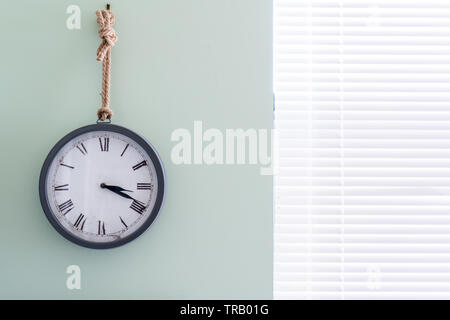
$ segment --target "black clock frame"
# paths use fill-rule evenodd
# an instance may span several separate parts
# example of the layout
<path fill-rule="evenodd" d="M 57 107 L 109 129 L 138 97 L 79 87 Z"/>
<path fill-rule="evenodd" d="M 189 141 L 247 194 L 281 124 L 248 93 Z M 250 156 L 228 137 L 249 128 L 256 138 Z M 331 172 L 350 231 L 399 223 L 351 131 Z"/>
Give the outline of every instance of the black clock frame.
<path fill-rule="evenodd" d="M 39 192 L 41 205 L 49 222 L 63 237 L 72 242 L 81 246 L 94 249 L 107 249 L 121 246 L 135 239 L 148 229 L 154 221 L 163 205 L 165 193 L 165 177 L 163 164 L 158 154 L 151 144 L 144 138 L 138 134 L 124 127 L 109 123 L 99 122 L 99 123 L 82 127 L 70 132 L 56 143 L 47 156 L 42 167 L 39 180 Z M 49 168 L 55 157 L 61 148 L 74 138 L 87 132 L 106 131 L 118 133 L 126 136 L 130 138 L 140 145 L 149 156 L 154 165 L 158 182 L 158 190 L 155 204 L 149 216 L 142 226 L 130 235 L 115 241 L 104 243 L 91 242 L 77 237 L 67 231 L 61 225 L 51 209 L 48 200 L 46 184 L 48 172 Z"/>

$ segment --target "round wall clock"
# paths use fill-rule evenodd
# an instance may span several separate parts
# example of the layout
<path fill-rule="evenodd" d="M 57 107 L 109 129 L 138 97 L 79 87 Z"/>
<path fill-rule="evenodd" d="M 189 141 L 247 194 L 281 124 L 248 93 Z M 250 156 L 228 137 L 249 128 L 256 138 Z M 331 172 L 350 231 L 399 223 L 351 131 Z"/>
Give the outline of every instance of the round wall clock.
<path fill-rule="evenodd" d="M 55 229 L 67 239 L 82 246 L 99 249 L 117 247 L 134 239 L 144 232 L 154 221 L 163 203 L 165 182 L 163 165 L 155 149 L 141 136 L 126 128 L 108 123 L 101 122 L 80 128 L 66 135 L 55 145 L 46 158 L 41 171 L 39 185 L 40 200 L 46 216 Z"/>

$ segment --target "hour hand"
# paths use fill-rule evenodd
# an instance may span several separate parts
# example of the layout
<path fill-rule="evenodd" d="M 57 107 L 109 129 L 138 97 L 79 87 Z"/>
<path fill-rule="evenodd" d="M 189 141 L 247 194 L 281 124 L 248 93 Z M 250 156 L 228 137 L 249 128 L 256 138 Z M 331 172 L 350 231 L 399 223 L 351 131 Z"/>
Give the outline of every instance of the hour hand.
<path fill-rule="evenodd" d="M 101 183 L 99 187 L 104 188 L 109 190 L 125 198 L 134 200 L 134 198 L 125 193 L 123 193 L 124 191 L 127 192 L 133 192 L 130 190 L 128 190 L 118 186 L 111 186 L 104 183 Z"/>
<path fill-rule="evenodd" d="M 101 183 L 100 187 L 103 188 L 105 188 L 114 192 L 120 192 L 124 191 L 129 192 L 133 192 L 132 190 L 128 190 L 123 188 L 119 186 L 114 186 L 108 185 L 104 183 Z"/>

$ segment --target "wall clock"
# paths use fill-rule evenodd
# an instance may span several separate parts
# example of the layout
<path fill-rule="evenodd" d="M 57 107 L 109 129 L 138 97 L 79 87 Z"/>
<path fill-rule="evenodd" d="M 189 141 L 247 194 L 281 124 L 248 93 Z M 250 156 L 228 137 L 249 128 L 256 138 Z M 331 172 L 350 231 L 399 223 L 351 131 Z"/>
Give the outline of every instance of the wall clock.
<path fill-rule="evenodd" d="M 41 171 L 39 183 L 40 201 L 47 218 L 55 229 L 68 240 L 85 247 L 102 249 L 120 246 L 134 239 L 144 232 L 154 221 L 163 203 L 165 183 L 163 165 L 155 149 L 142 137 L 129 129 L 111 124 L 112 112 L 110 108 L 110 85 L 111 49 L 117 40 L 114 29 L 115 17 L 107 4 L 107 9 L 96 11 L 99 28 L 99 35 L 102 41 L 97 51 L 97 60 L 102 62 L 102 106 L 97 113 L 98 119 L 97 124 L 82 127 L 66 135 L 55 145 L 46 158 Z"/>
<path fill-rule="evenodd" d="M 41 170 L 39 186 L 41 204 L 48 219 L 55 229 L 66 238 L 75 243 L 90 248 L 110 248 L 122 245 L 136 238 L 150 226 L 157 216 L 163 202 L 165 181 L 162 163 L 155 149 L 141 136 L 126 128 L 108 123 L 100 123 L 80 128 L 63 137 L 53 148 L 48 155 Z"/>

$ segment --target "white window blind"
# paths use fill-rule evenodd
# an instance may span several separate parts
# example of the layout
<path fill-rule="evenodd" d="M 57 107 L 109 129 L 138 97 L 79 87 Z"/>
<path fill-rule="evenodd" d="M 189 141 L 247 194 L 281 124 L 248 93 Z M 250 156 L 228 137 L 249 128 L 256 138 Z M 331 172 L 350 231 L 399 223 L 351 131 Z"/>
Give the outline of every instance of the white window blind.
<path fill-rule="evenodd" d="M 450 1 L 424 0 L 359 0 L 349 1 L 323 0 L 274 0 L 274 60 L 275 126 L 278 131 L 278 173 L 275 178 L 275 235 L 274 298 L 281 299 L 450 299 Z"/>

